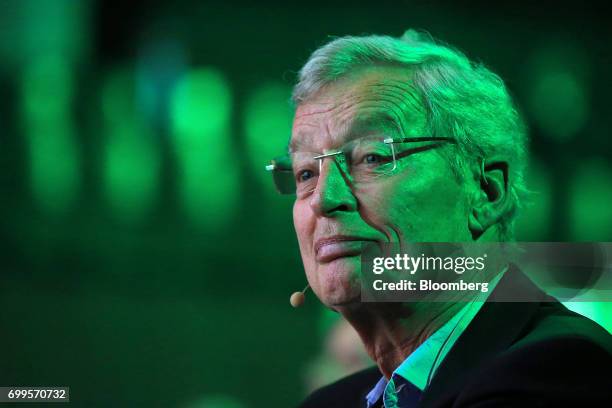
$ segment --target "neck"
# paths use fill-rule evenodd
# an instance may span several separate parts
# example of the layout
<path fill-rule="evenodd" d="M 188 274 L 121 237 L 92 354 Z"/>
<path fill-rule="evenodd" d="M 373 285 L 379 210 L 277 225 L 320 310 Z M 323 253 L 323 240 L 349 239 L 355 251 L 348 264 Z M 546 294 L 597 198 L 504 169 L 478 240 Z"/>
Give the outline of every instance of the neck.
<path fill-rule="evenodd" d="M 358 333 L 369 355 L 377 364 L 383 375 L 389 379 L 396 368 L 430 336 L 448 321 L 461 307 L 461 303 L 376 303 L 362 304 L 357 308 L 336 308 Z"/>

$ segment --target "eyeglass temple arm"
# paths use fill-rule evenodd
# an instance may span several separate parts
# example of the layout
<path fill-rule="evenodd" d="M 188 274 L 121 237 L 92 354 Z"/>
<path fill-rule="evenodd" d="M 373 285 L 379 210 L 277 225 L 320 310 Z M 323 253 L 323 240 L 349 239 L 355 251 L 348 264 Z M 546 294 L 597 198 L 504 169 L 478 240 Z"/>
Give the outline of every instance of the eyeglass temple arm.
<path fill-rule="evenodd" d="M 325 158 L 339 155 L 343 153 L 342 151 L 332 151 L 334 152 L 330 152 L 319 155 L 313 157 L 314 160 L 320 160 Z"/>
<path fill-rule="evenodd" d="M 414 137 L 410 138 L 387 138 L 382 141 L 387 144 L 398 143 L 423 142 L 428 141 L 443 141 L 451 143 L 457 143 L 455 139 L 450 137 Z"/>
<path fill-rule="evenodd" d="M 382 141 L 387 144 L 400 143 L 420 142 L 429 141 L 443 141 L 455 144 L 458 142 L 454 138 L 446 137 L 415 137 L 411 138 L 387 138 Z M 481 177 L 485 185 L 488 185 L 488 182 L 485 176 L 485 161 L 484 156 L 480 162 L 480 167 Z"/>

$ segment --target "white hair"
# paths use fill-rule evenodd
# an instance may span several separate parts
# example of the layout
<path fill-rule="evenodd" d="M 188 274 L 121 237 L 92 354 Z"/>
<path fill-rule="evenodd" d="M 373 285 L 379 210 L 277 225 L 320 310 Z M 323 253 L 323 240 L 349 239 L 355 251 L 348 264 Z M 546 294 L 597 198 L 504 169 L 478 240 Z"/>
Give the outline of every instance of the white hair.
<path fill-rule="evenodd" d="M 431 136 L 454 137 L 461 154 L 455 156 L 451 163 L 457 175 L 464 176 L 471 173 L 475 180 L 480 180 L 479 164 L 482 158 L 495 157 L 507 163 L 507 192 L 511 207 L 498 223 L 498 232 L 500 240 L 510 240 L 514 238 L 514 220 L 527 192 L 523 176 L 527 160 L 526 145 L 527 141 L 526 128 L 501 78 L 479 63 L 471 62 L 462 52 L 436 41 L 426 33 L 409 30 L 400 38 L 373 35 L 360 37 L 348 36 L 335 39 L 315 51 L 300 71 L 298 81 L 291 96 L 296 106 L 306 101 L 325 86 L 361 67 L 380 65 L 404 66 L 411 75 L 411 84 L 423 102 L 427 117 L 427 126 Z"/>

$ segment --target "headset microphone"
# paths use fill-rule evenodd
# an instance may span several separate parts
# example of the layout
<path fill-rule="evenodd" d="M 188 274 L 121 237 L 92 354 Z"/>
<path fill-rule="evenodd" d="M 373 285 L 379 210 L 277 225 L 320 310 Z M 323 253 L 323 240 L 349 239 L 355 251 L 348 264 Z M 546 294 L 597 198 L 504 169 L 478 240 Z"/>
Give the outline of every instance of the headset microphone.
<path fill-rule="evenodd" d="M 290 304 L 295 308 L 299 307 L 304 303 L 305 299 L 305 293 L 306 291 L 309 287 L 309 285 L 305 285 L 307 286 L 301 291 L 294 292 L 290 297 Z"/>

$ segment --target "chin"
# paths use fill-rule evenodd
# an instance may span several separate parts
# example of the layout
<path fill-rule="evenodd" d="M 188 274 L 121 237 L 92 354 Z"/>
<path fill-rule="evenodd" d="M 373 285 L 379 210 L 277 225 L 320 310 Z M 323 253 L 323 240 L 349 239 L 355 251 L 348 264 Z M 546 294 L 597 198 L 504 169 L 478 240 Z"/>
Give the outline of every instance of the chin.
<path fill-rule="evenodd" d="M 360 293 L 352 297 L 349 296 L 341 298 L 325 304 L 329 308 L 338 312 L 360 309 L 362 305 Z"/>
<path fill-rule="evenodd" d="M 361 300 L 361 283 L 359 277 L 359 263 L 355 267 L 355 262 L 348 263 L 344 261 L 338 260 L 341 262 L 335 261 L 324 265 L 320 265 L 317 271 L 318 277 L 317 281 L 318 285 L 317 295 L 324 304 L 329 307 L 333 307 L 359 303 Z"/>

